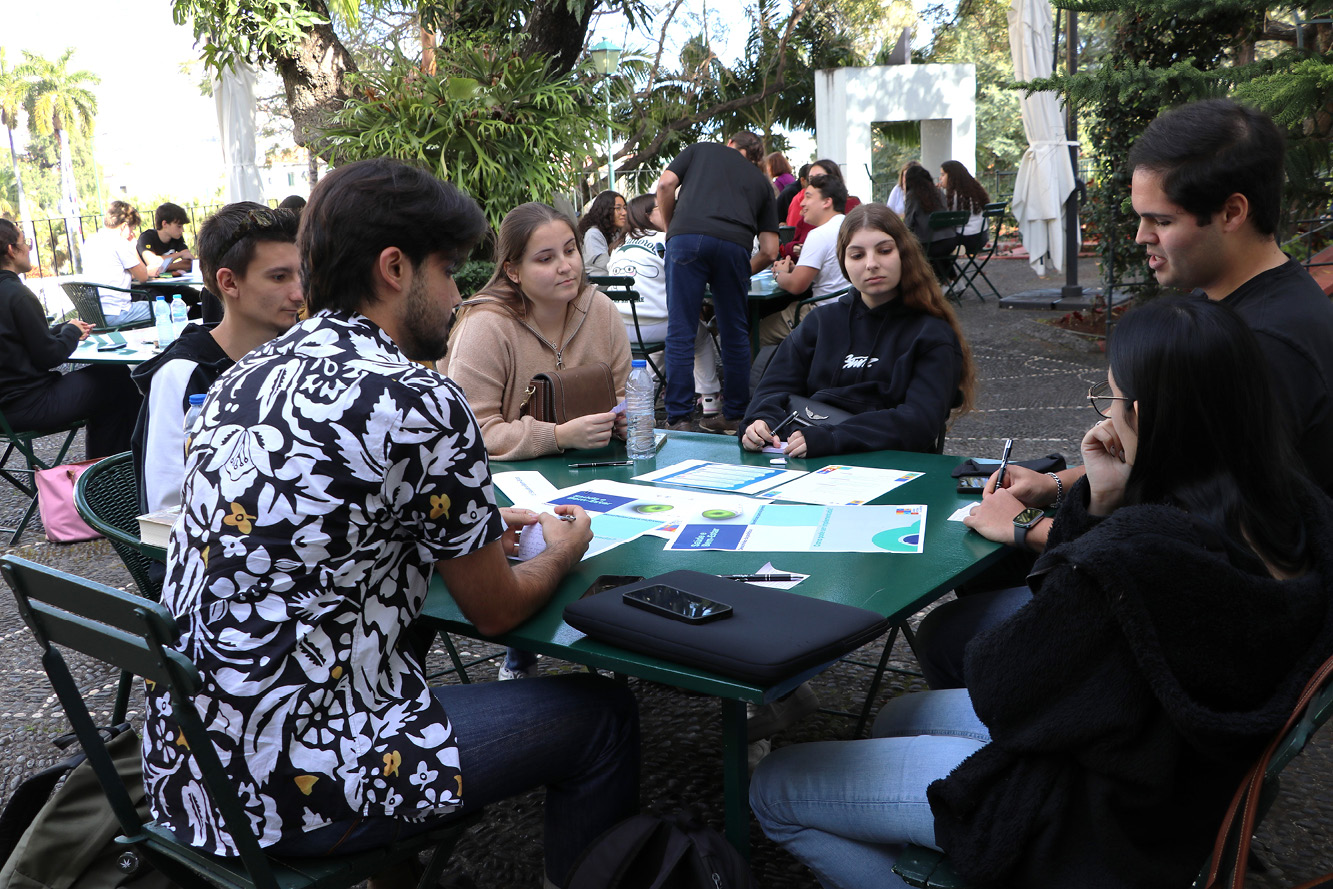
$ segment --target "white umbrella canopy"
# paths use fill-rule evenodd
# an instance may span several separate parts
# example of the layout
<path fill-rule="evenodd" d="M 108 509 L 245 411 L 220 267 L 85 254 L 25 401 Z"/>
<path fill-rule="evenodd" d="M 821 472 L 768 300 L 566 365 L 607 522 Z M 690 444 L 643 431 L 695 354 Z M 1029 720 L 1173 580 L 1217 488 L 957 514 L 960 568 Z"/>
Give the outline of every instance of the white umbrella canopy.
<path fill-rule="evenodd" d="M 1029 254 L 1029 263 L 1039 275 L 1063 269 L 1065 258 L 1064 213 L 1066 200 L 1076 186 L 1061 108 L 1055 93 L 1047 91 L 1020 97 L 1022 118 L 1029 145 L 1022 158 L 1015 182 L 1012 210 L 1019 224 L 1020 237 Z M 1007 15 L 1015 81 L 1024 81 L 1052 76 L 1052 11 L 1047 0 L 1013 0 Z"/>
<path fill-rule="evenodd" d="M 228 174 L 228 202 L 249 201 L 264 203 L 265 197 L 262 182 L 256 163 L 256 131 L 254 115 L 255 101 L 254 90 L 256 79 L 253 69 L 243 62 L 236 62 L 233 68 L 225 69 L 219 79 L 214 81 L 213 92 L 216 104 L 224 164 Z"/>

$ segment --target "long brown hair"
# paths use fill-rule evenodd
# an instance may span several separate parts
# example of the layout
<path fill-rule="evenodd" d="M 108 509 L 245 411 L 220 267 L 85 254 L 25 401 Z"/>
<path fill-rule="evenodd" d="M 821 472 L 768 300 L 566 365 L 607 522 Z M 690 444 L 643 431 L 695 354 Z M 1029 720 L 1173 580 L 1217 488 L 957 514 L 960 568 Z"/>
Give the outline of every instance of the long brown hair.
<path fill-rule="evenodd" d="M 486 285 L 472 298 L 460 305 L 458 311 L 460 319 L 467 310 L 478 304 L 498 305 L 519 319 L 526 318 L 528 301 L 518 284 L 508 277 L 505 266 L 509 264 L 517 265 L 523 258 L 530 239 L 535 230 L 551 222 L 562 222 L 568 226 L 581 257 L 582 248 L 575 224 L 564 214 L 549 205 L 538 202 L 529 202 L 514 208 L 502 220 L 496 243 L 496 266 Z"/>
<path fill-rule="evenodd" d="M 959 384 L 962 400 L 954 415 L 959 416 L 973 407 L 976 391 L 976 372 L 971 352 L 956 315 L 942 292 L 937 279 L 922 247 L 901 218 L 883 203 L 860 204 L 848 212 L 840 228 L 836 246 L 838 262 L 844 278 L 848 278 L 844 255 L 854 234 L 863 230 L 881 231 L 894 239 L 900 256 L 901 274 L 899 285 L 899 299 L 907 308 L 937 317 L 947 322 L 958 340 L 963 359 L 963 366 Z"/>
<path fill-rule="evenodd" d="M 989 201 L 989 196 L 985 188 L 974 178 L 963 164 L 955 160 L 947 160 L 941 166 L 941 170 L 947 177 L 947 185 L 945 190 L 947 207 L 951 209 L 962 210 L 975 214 L 981 213 Z"/>
<path fill-rule="evenodd" d="M 947 209 L 942 195 L 928 171 L 923 166 L 909 168 L 904 175 L 904 191 L 908 200 L 914 200 L 922 212 L 930 213 Z"/>

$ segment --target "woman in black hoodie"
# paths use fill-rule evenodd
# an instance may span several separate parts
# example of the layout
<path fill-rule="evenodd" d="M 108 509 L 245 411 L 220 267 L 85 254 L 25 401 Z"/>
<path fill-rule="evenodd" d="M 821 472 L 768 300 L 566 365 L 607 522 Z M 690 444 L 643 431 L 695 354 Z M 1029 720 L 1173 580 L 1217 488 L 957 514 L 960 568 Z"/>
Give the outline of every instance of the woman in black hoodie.
<path fill-rule="evenodd" d="M 844 275 L 856 290 L 809 313 L 779 347 L 753 396 L 743 424 L 742 445 L 752 451 L 779 442 L 773 432 L 792 412 L 790 395 L 801 396 L 855 415 L 841 422 L 783 427 L 788 457 L 815 457 L 884 449 L 936 452 L 952 409 L 969 410 L 975 393 L 975 374 L 971 356 L 954 313 L 944 297 L 919 244 L 896 214 L 881 204 L 865 204 L 849 211 L 838 234 L 837 255 Z"/>
<path fill-rule="evenodd" d="M 1100 418 L 1080 446 L 1087 475 L 1069 490 L 1055 518 L 1049 545 L 1028 580 L 1034 597 L 1008 620 L 974 638 L 964 656 L 967 687 L 900 696 L 880 711 L 870 740 L 797 745 L 776 751 L 760 764 L 751 786 L 751 805 L 766 833 L 812 867 L 825 887 L 902 886 L 890 870 L 904 842 L 942 848 L 968 883 L 1048 889 L 1139 889 L 1188 885 L 1204 861 L 1232 794 L 1248 766 L 1284 723 L 1308 678 L 1333 652 L 1333 503 L 1301 472 L 1255 336 L 1231 309 L 1206 299 L 1160 299 L 1129 312 L 1110 341 L 1108 377 L 1088 394 Z"/>

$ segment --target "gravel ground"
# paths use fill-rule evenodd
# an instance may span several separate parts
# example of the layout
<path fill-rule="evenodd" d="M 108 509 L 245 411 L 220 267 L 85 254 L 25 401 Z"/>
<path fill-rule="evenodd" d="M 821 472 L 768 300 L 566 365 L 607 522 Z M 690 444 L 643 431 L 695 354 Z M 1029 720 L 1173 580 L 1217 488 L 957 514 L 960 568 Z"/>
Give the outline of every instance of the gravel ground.
<path fill-rule="evenodd" d="M 949 430 L 946 453 L 997 457 L 1005 437 L 1015 438 L 1014 458 L 1025 459 L 1058 451 L 1075 458 L 1080 437 L 1093 418 L 1084 396 L 1089 385 L 1104 375 L 1105 359 L 1094 343 L 1040 324 L 1059 312 L 1004 310 L 969 297 L 959 312 L 980 371 L 978 407 Z M 720 829 L 722 824 L 720 713 L 715 701 L 649 682 L 630 679 L 641 706 L 644 747 L 642 806 L 653 811 L 693 810 Z M 1273 873 L 1251 880 L 1256 887 L 1285 885 L 1333 869 L 1333 741 L 1326 729 L 1286 772 L 1282 794 L 1259 834 L 1256 848 Z M 29 637 L 8 595 L 0 595 L 0 667 L 6 680 L 0 691 L 0 801 L 8 799 L 21 777 L 58 759 L 48 740 L 67 730 L 63 714 L 42 672 Z M 541 886 L 541 794 L 534 792 L 490 808 L 485 823 L 462 841 L 453 859 L 455 885 L 489 889 Z M 113 585 L 128 587 L 132 581 L 104 540 L 60 546 L 46 543 L 36 519 L 19 546 L 0 549 Z M 752 827 L 753 867 L 759 885 L 776 889 L 812 889 L 818 884 L 804 867 L 770 843 Z M 851 708 L 868 687 L 871 669 L 844 661 L 812 681 L 825 707 Z M 821 713 L 775 737 L 775 746 L 848 737 L 852 726 L 845 718 Z M 1037 280 L 1022 261 L 994 261 L 987 272 L 1005 294 L 1063 283 Z M 96 692 L 98 705 L 108 717 L 116 679 L 109 669 L 78 661 L 72 665 L 81 686 Z M 918 677 L 889 673 L 880 699 L 923 687 Z M 0 493 L 0 522 L 14 520 L 19 499 L 8 489 Z M 463 651 L 494 657 L 500 649 L 460 639 Z M 893 666 L 910 671 L 916 662 L 900 642 Z M 1094 261 L 1080 262 L 1080 279 L 1086 283 L 1098 279 Z M 543 658 L 542 672 L 561 672 L 579 668 Z M 493 677 L 494 662 L 472 669 L 477 678 Z M 877 661 L 879 645 L 863 648 L 859 660 Z M 437 650 L 432 659 L 443 667 L 443 651 Z"/>

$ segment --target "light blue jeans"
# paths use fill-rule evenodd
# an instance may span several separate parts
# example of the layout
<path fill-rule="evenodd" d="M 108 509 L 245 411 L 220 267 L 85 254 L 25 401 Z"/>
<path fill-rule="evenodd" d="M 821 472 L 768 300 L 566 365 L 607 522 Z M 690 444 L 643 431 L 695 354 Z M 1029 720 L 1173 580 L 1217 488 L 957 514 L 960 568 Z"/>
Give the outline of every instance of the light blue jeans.
<path fill-rule="evenodd" d="M 132 303 L 124 312 L 114 315 L 104 313 L 105 319 L 108 325 L 117 325 L 146 320 L 152 316 L 151 303 L 144 301 L 138 301 Z"/>
<path fill-rule="evenodd" d="M 949 774 L 963 760 L 989 742 L 988 731 L 975 714 L 964 688 L 908 694 L 890 701 L 875 720 L 871 739 L 800 744 L 775 751 L 761 762 L 750 785 L 750 805 L 765 834 L 812 869 L 826 889 L 858 889 L 906 886 L 891 870 L 904 843 L 936 848 L 933 816 L 925 792 L 930 783 Z"/>

